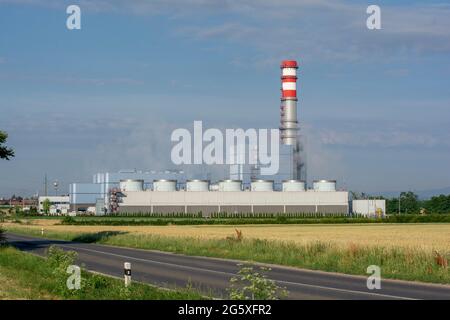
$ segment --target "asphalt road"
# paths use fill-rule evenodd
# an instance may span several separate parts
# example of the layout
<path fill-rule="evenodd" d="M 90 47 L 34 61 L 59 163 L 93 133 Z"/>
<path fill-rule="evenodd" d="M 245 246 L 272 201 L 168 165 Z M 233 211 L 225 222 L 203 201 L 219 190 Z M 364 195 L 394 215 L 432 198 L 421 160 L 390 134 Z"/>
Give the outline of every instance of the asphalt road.
<path fill-rule="evenodd" d="M 43 239 L 35 237 L 6 233 L 7 240 L 18 249 L 40 255 L 45 255 L 49 246 L 56 245 L 65 250 L 72 250 L 78 252 L 78 259 L 77 263 L 85 265 L 86 269 L 117 277 L 123 277 L 123 262 L 130 262 L 132 266 L 132 278 L 137 281 L 149 283 L 171 288 L 178 287 L 184 287 L 189 283 L 203 292 L 219 297 L 226 297 L 226 290 L 229 286 L 229 280 L 238 270 L 237 261 L 231 260 L 189 256 L 155 251 L 134 249 L 92 244 Z M 354 276 L 270 265 L 272 269 L 267 276 L 289 291 L 288 299 L 356 299 L 360 300 L 375 299 L 443 299 L 450 300 L 450 285 L 436 285 L 402 281 L 382 280 L 380 290 L 369 290 L 366 285 L 367 277 Z"/>

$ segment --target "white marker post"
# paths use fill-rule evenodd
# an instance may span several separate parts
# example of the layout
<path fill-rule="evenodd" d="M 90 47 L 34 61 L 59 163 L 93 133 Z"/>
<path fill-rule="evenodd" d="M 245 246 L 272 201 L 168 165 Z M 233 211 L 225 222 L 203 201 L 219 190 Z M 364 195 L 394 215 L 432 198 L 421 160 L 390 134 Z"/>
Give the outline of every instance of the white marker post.
<path fill-rule="evenodd" d="M 44 228 L 41 228 L 41 234 L 43 237 L 44 233 Z"/>
<path fill-rule="evenodd" d="M 128 287 L 131 283 L 131 263 L 127 262 L 126 262 L 124 264 L 124 275 L 125 287 Z"/>

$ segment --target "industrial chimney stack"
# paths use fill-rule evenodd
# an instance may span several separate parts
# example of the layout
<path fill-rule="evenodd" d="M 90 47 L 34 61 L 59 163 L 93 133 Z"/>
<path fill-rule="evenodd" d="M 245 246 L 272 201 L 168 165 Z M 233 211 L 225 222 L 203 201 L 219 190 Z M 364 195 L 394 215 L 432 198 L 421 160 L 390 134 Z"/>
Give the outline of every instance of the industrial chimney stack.
<path fill-rule="evenodd" d="M 296 84 L 297 80 L 297 73 L 298 65 L 295 60 L 286 60 L 281 62 L 281 78 L 282 86 L 281 105 L 280 110 L 281 115 L 280 138 L 282 144 L 291 145 L 297 148 L 298 121 L 297 120 L 297 88 Z"/>

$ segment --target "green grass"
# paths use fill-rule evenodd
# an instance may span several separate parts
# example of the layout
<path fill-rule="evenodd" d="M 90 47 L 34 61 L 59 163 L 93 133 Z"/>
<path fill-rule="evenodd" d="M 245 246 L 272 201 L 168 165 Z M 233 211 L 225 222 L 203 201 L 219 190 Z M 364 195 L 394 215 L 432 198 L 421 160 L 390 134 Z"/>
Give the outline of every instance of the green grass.
<path fill-rule="evenodd" d="M 380 265 L 383 278 L 397 279 L 450 284 L 450 271 L 439 266 L 435 263 L 433 252 L 402 248 L 394 248 L 350 245 L 344 248 L 331 243 L 317 242 L 303 245 L 294 243 L 254 239 L 245 239 L 241 241 L 214 239 L 202 239 L 186 237 L 166 237 L 153 235 L 135 234 L 112 232 L 90 233 L 61 232 L 47 231 L 46 236 L 51 238 L 112 245 L 126 247 L 149 249 L 200 256 L 228 258 L 246 261 L 269 263 L 310 269 L 359 275 L 367 275 L 366 270 L 369 265 Z M 39 231 L 14 226 L 10 231 L 39 236 Z"/>
<path fill-rule="evenodd" d="M 71 257 L 62 251 L 54 253 L 46 259 L 8 247 L 0 247 L 0 299 L 86 299 L 90 300 L 109 299 L 140 299 L 157 300 L 162 299 L 166 300 L 173 299 L 202 299 L 201 295 L 192 290 L 182 289 L 176 291 L 166 290 L 151 286 L 134 282 L 129 288 L 125 288 L 122 280 L 87 272 L 82 270 L 81 290 L 67 290 L 66 282 L 69 275 L 65 273 L 67 265 L 71 264 Z"/>

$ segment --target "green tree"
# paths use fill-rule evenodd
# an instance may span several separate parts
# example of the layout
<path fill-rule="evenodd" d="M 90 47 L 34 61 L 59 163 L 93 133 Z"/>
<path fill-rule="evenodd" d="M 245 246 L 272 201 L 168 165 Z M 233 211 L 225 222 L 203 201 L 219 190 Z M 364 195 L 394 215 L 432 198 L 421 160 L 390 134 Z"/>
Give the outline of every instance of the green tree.
<path fill-rule="evenodd" d="M 442 194 L 438 196 L 433 196 L 431 199 L 424 201 L 422 206 L 428 211 L 432 213 L 450 213 L 450 195 L 444 195 Z"/>
<path fill-rule="evenodd" d="M 51 203 L 49 199 L 48 198 L 44 200 L 42 204 L 43 204 L 43 210 L 45 214 L 49 214 L 50 209 L 51 205 Z"/>
<path fill-rule="evenodd" d="M 406 192 L 402 192 L 400 195 L 400 201 L 401 213 L 417 213 L 419 212 L 420 204 L 418 198 L 418 197 L 414 192 L 410 191 Z"/>
<path fill-rule="evenodd" d="M 8 137 L 8 135 L 6 132 L 2 131 L 0 131 L 0 159 L 3 159 L 10 160 L 10 158 L 14 157 L 14 152 L 11 148 L 7 148 L 4 144 L 5 144 Z"/>

